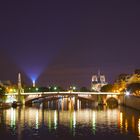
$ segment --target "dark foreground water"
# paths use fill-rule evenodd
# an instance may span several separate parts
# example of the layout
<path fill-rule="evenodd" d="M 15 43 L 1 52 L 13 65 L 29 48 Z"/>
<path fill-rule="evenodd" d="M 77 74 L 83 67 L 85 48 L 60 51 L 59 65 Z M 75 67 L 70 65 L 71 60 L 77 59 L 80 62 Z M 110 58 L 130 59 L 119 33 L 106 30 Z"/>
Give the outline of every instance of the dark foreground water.
<path fill-rule="evenodd" d="M 0 139 L 5 140 L 46 140 L 61 139 L 59 140 L 75 139 L 79 140 L 84 139 L 88 140 L 89 139 L 95 140 L 102 139 L 131 140 L 140 140 L 140 112 L 129 108 L 119 107 L 114 109 L 110 109 L 106 107 L 94 107 L 91 105 L 79 103 L 75 106 L 72 100 L 64 101 L 60 101 L 50 102 L 46 103 L 45 108 L 39 107 L 26 107 L 13 109 L 13 108 L 8 109 L 4 110 L 0 110 Z"/>

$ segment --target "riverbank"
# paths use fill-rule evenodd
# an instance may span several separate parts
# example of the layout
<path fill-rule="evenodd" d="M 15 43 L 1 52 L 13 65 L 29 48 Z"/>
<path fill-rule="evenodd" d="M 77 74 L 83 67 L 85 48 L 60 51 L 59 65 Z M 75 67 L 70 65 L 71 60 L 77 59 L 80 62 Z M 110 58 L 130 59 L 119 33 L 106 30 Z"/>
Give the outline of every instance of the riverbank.
<path fill-rule="evenodd" d="M 140 110 L 140 97 L 139 96 L 129 95 L 125 95 L 121 97 L 121 104 L 125 106 L 130 107 L 137 110 Z"/>
<path fill-rule="evenodd" d="M 7 109 L 11 107 L 11 104 L 9 103 L 0 103 L 0 109 Z"/>

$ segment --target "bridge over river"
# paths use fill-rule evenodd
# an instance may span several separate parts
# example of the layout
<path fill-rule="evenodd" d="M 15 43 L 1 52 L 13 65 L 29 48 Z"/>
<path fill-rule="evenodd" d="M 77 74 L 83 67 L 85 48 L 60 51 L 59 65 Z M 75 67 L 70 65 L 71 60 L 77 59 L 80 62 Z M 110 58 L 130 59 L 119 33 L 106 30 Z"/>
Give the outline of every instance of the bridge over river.
<path fill-rule="evenodd" d="M 51 100 L 55 100 L 61 98 L 68 98 L 75 97 L 77 99 L 89 100 L 97 103 L 98 104 L 106 104 L 108 101 L 113 99 L 114 100 L 118 102 L 118 105 L 121 101 L 120 100 L 123 95 L 123 94 L 111 92 L 70 92 L 62 91 L 60 92 L 38 92 L 24 93 L 20 93 L 20 99 L 23 104 L 30 104 L 35 101 L 45 102 L 46 101 Z M 18 100 L 18 98 L 19 94 L 17 93 L 7 93 L 6 95 L 9 100 L 9 101 L 13 102 L 13 100 Z"/>

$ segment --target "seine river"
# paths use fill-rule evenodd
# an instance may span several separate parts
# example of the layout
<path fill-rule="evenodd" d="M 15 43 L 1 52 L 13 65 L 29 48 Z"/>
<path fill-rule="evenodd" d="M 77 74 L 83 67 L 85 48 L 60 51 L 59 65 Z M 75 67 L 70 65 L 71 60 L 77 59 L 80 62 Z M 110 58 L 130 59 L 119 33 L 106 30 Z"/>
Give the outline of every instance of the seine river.
<path fill-rule="evenodd" d="M 7 140 L 46 140 L 61 139 L 59 140 L 66 139 L 86 139 L 86 140 L 90 139 L 94 140 L 95 139 L 101 139 L 136 140 L 140 140 L 140 112 L 132 109 L 123 107 L 119 107 L 111 109 L 104 106 L 97 107 L 87 102 L 80 101 L 78 100 L 75 104 L 73 99 L 58 99 L 60 100 L 46 102 L 44 105 L 35 105 L 31 107 L 13 108 L 2 110 L 0 110 L 0 139 Z"/>

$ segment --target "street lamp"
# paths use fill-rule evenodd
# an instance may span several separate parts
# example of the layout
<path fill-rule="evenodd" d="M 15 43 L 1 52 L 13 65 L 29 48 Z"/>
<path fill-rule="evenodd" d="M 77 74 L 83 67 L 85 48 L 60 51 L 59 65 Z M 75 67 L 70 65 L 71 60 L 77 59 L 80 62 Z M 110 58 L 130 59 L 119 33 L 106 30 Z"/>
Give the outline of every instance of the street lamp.
<path fill-rule="evenodd" d="M 128 91 L 126 91 L 126 95 L 130 95 L 130 92 Z"/>
<path fill-rule="evenodd" d="M 73 89 L 74 92 L 76 89 L 76 87 L 74 85 L 72 89 Z"/>
<path fill-rule="evenodd" d="M 70 86 L 70 91 L 72 91 L 72 92 L 76 90 L 76 86 Z"/>
<path fill-rule="evenodd" d="M 57 89 L 56 85 L 54 88 L 55 92 Z"/>
<path fill-rule="evenodd" d="M 40 89 L 37 88 L 34 90 L 38 91 Z"/>

